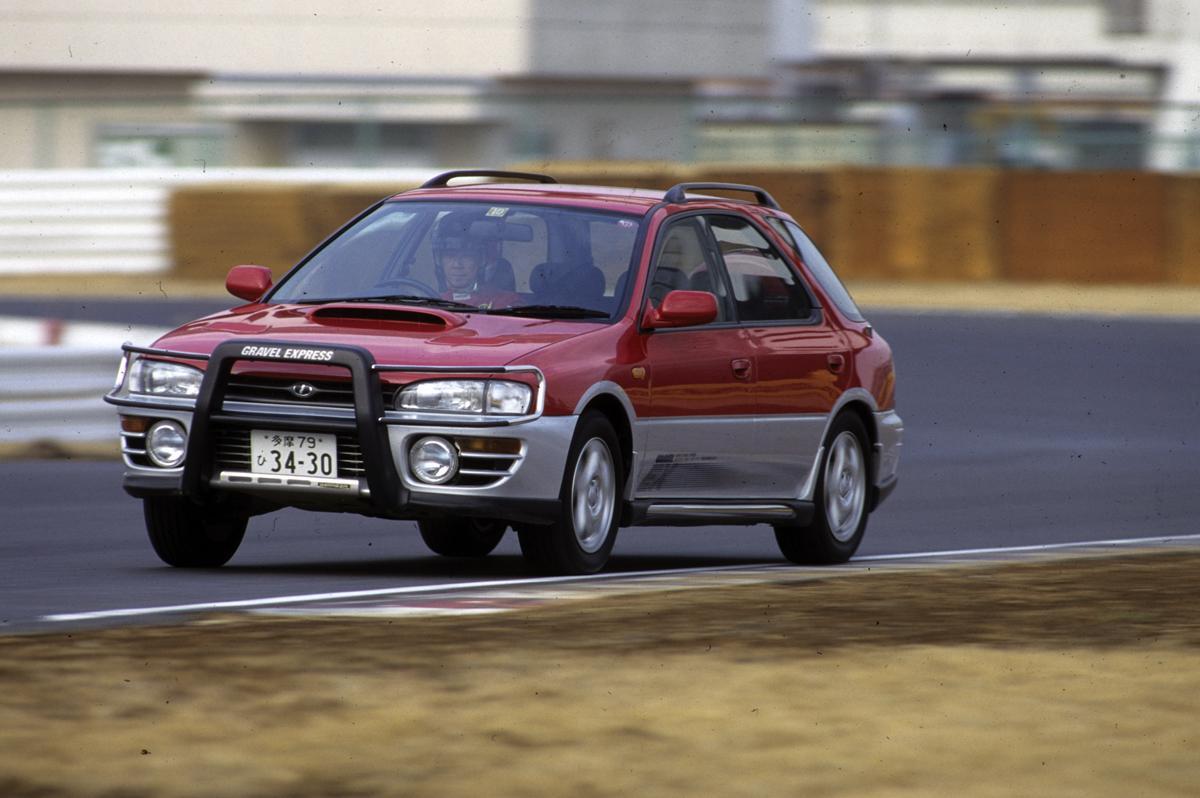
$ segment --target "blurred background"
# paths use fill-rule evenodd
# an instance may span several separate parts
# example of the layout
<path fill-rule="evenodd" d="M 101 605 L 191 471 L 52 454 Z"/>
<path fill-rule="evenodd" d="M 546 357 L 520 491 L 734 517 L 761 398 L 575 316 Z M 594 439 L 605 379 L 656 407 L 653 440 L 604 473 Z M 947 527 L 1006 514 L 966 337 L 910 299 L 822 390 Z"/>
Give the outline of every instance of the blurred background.
<path fill-rule="evenodd" d="M 216 1 L 165 4 L 146 0 L 10 0 L 0 5 L 2 169 L 297 167 L 430 167 L 535 160 L 718 162 L 798 166 L 1014 166 L 1053 169 L 1153 169 L 1175 171 L 1200 168 L 1200 13 L 1192 0 L 748 0 L 733 4 L 708 0 L 518 0 L 375 3 L 326 0 L 305 3 Z"/>
<path fill-rule="evenodd" d="M 1200 171 L 1200 9 L 1193 0 L 750 0 L 735 4 L 710 0 L 520 0 L 370 3 L 360 1 L 159 3 L 146 0 L 0 1 L 0 215 L 0 273 L 168 272 L 211 278 L 236 261 L 257 260 L 282 271 L 336 224 L 381 194 L 413 185 L 436 168 L 533 164 L 568 179 L 665 187 L 684 176 L 761 180 L 822 241 L 849 277 L 963 279 L 1200 280 L 1189 221 L 1200 217 L 1200 194 L 1188 176 Z"/>
<path fill-rule="evenodd" d="M 662 0 L 515 0 L 369 3 L 362 0 L 154 2 L 138 0 L 0 0 L 0 345 L 8 349 L 49 344 L 114 348 L 123 339 L 144 340 L 200 311 L 221 306 L 222 277 L 234 263 L 261 263 L 280 274 L 346 219 L 380 197 L 413 186 L 441 168 L 510 166 L 548 171 L 564 182 L 612 183 L 664 189 L 685 178 L 760 183 L 811 233 L 852 287 L 868 280 L 888 287 L 1046 283 L 1200 286 L 1200 6 L 1193 0 Z M 30 399 L 19 367 L 0 365 L 0 397 Z M 20 426 L 10 403 L 0 440 Z M 24 365 L 28 356 L 0 352 Z"/>

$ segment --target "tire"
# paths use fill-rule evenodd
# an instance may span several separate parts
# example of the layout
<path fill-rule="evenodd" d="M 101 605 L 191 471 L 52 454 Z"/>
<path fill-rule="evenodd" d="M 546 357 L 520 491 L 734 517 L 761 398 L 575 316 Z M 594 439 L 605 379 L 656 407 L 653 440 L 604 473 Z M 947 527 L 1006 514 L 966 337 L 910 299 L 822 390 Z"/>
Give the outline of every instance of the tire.
<path fill-rule="evenodd" d="M 430 550 L 437 554 L 448 557 L 469 558 L 478 558 L 485 557 L 495 549 L 507 531 L 507 524 L 501 520 L 461 517 L 446 517 L 448 518 L 426 519 L 418 521 L 418 527 L 422 538 Z"/>
<path fill-rule="evenodd" d="M 792 562 L 800 564 L 821 565 L 845 563 L 857 551 L 864 534 L 868 517 L 869 475 L 868 438 L 861 420 L 851 413 L 842 413 L 835 419 L 826 439 L 824 460 L 821 465 L 814 494 L 814 517 L 809 525 L 775 525 L 775 536 L 783 556 Z"/>
<path fill-rule="evenodd" d="M 234 512 L 221 513 L 214 508 L 196 504 L 179 497 L 154 497 L 143 500 L 145 522 L 150 541 L 159 558 L 168 565 L 184 568 L 214 568 L 225 564 L 237 550 L 244 536 L 248 519 L 246 514 Z"/>
<path fill-rule="evenodd" d="M 522 555 L 534 569 L 546 574 L 569 575 L 597 573 L 606 565 L 614 544 L 620 520 L 620 506 L 624 477 L 624 465 L 618 440 L 612 425 L 603 414 L 588 412 L 581 417 L 569 448 L 560 491 L 560 515 L 554 524 L 543 526 L 524 526 L 517 528 Z"/>

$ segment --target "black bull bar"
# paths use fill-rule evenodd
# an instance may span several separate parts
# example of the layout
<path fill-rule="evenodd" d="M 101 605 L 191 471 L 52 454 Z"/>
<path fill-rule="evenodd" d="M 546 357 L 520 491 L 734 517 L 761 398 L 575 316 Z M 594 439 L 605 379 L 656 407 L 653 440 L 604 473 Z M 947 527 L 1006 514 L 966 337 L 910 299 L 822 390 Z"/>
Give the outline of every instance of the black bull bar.
<path fill-rule="evenodd" d="M 230 340 L 218 345 L 211 354 L 198 394 L 191 426 L 181 484 L 183 494 L 200 501 L 208 492 L 214 463 L 214 440 L 211 431 L 214 425 L 241 427 L 261 426 L 268 417 L 231 414 L 223 410 L 226 388 L 232 367 L 238 361 L 265 361 L 340 366 L 350 371 L 354 399 L 354 419 L 313 419 L 287 417 L 278 422 L 298 431 L 342 431 L 356 434 L 361 449 L 371 505 L 385 511 L 402 507 L 408 503 L 408 492 L 401 483 L 391 454 L 387 426 L 381 422 L 384 416 L 380 380 L 373 355 L 363 347 L 271 340 Z"/>

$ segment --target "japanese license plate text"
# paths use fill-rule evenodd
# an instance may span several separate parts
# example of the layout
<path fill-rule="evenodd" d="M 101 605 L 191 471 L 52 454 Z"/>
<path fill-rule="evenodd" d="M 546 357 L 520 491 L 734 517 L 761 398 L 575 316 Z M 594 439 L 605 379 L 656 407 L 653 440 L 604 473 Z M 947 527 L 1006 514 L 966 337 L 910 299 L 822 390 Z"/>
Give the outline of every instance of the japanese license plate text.
<path fill-rule="evenodd" d="M 252 473 L 316 477 L 337 477 L 337 455 L 336 436 L 331 434 L 289 432 L 268 430 L 251 430 L 251 469 Z"/>

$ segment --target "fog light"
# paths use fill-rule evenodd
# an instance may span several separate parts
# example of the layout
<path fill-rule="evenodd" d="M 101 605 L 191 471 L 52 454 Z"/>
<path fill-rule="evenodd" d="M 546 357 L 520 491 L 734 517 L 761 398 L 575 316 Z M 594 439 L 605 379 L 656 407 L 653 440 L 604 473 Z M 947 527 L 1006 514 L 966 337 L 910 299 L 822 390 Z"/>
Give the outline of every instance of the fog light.
<path fill-rule="evenodd" d="M 422 481 L 431 484 L 442 484 L 450 480 L 455 475 L 458 465 L 458 456 L 455 447 L 444 438 L 430 436 L 419 439 L 410 449 L 410 465 L 415 476 Z"/>
<path fill-rule="evenodd" d="M 160 421 L 151 426 L 146 438 L 146 451 L 149 458 L 155 465 L 165 468 L 175 468 L 183 462 L 186 452 L 186 433 L 179 423 L 172 421 Z"/>

